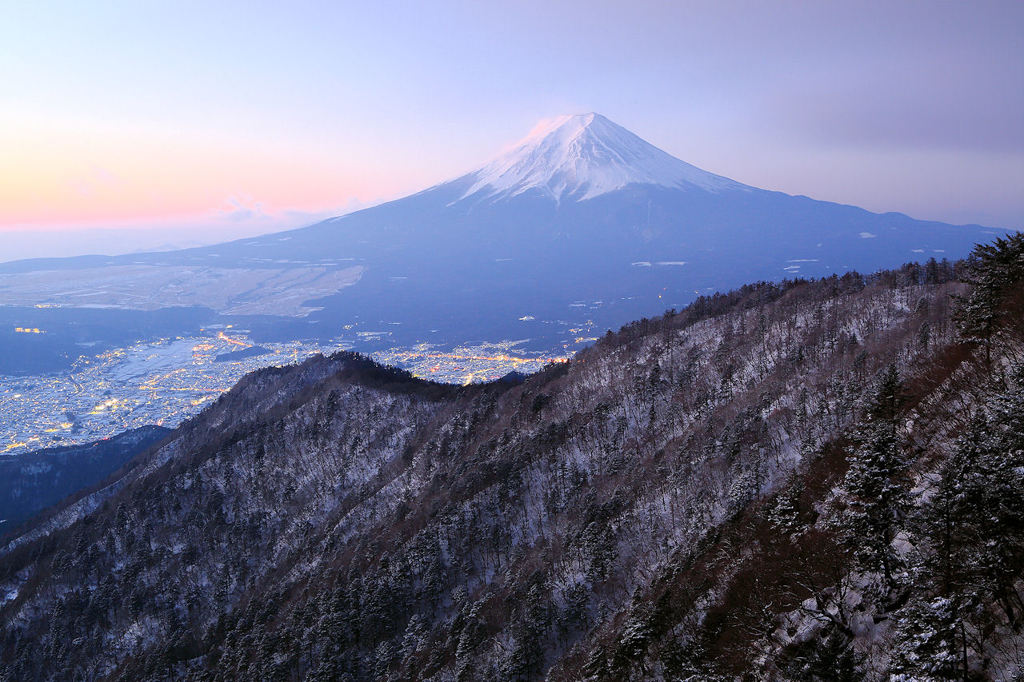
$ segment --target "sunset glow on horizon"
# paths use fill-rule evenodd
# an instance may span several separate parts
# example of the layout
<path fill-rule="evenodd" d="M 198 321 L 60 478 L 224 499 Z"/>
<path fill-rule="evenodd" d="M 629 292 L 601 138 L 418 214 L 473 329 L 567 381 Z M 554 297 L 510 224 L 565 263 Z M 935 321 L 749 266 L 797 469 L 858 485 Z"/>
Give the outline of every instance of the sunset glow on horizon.
<path fill-rule="evenodd" d="M 221 227 L 255 233 L 287 228 L 414 192 L 478 167 L 544 118 L 597 110 L 686 162 L 751 185 L 923 218 L 1014 227 L 1024 225 L 1024 93 L 1020 72 L 1022 5 L 1011 2 L 829 5 L 700 2 L 672 8 L 656 2 L 613 4 L 560 3 L 557 7 L 533 0 L 505 7 L 447 2 L 427 5 L 302 2 L 287 8 L 270 4 L 200 3 L 8 5 L 0 32 L 0 233 L 162 226 L 215 234 Z"/>
<path fill-rule="evenodd" d="M 0 114 L 0 147 L 5 151 L 0 161 L 0 230 L 110 224 L 155 223 L 201 218 L 209 220 L 239 218 L 246 213 L 276 214 L 298 209 L 312 213 L 344 210 L 346 205 L 368 203 L 416 186 L 413 179 L 401 173 L 351 167 L 342 154 L 337 159 L 312 150 L 265 142 L 250 143 L 226 137 L 214 138 L 206 134 L 182 131 L 117 129 L 113 126 L 62 121 L 49 123 L 13 122 Z"/>

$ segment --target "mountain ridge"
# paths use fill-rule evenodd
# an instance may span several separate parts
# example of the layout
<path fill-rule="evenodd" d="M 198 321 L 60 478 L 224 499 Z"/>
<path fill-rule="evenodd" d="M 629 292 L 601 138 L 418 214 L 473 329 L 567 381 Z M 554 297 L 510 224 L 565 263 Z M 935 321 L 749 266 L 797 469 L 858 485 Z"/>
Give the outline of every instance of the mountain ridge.
<path fill-rule="evenodd" d="M 633 322 L 567 362 L 517 383 L 456 387 L 431 385 L 347 354 L 252 374 L 130 472 L 112 496 L 0 555 L 2 660 L 14 678 L 54 679 L 73 668 L 86 677 L 129 679 L 296 676 L 307 679 L 640 679 L 680 677 L 812 680 L 823 669 L 862 677 L 873 671 L 921 671 L 909 656 L 917 645 L 901 628 L 927 618 L 933 585 L 924 578 L 887 597 L 883 573 L 859 559 L 841 530 L 856 520 L 853 469 L 881 421 L 896 427 L 916 479 L 925 483 L 943 478 L 973 409 L 993 397 L 1000 410 L 1024 410 L 1007 366 L 1024 355 L 1018 275 L 995 277 L 993 291 L 975 296 L 960 264 L 908 265 L 896 271 L 775 284 L 761 283 L 699 300 L 683 311 Z M 1010 662 L 1001 646 L 1018 640 L 994 598 L 985 597 L 987 644 L 972 644 L 970 664 L 995 676 Z M 965 341 L 954 322 L 952 293 L 998 308 L 996 335 Z M 887 419 L 877 406 L 892 366 L 898 374 L 899 409 Z M 930 537 L 910 524 L 911 540 L 926 553 Z M 1006 390 L 987 379 L 1006 376 Z"/>

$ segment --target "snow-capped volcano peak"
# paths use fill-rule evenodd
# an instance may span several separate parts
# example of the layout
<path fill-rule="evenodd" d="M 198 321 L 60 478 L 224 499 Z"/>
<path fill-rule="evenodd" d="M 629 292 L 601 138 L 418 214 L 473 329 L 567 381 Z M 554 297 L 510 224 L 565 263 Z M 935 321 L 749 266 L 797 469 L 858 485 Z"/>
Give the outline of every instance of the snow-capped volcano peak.
<path fill-rule="evenodd" d="M 486 196 L 514 196 L 530 190 L 538 190 L 556 199 L 570 197 L 576 200 L 585 200 L 634 184 L 642 184 L 681 188 L 695 187 L 708 191 L 747 188 L 742 184 L 702 170 L 668 154 L 599 114 L 590 113 L 564 116 L 541 122 L 524 138 L 507 151 L 467 177 L 474 181 L 462 197 L 482 193 Z"/>

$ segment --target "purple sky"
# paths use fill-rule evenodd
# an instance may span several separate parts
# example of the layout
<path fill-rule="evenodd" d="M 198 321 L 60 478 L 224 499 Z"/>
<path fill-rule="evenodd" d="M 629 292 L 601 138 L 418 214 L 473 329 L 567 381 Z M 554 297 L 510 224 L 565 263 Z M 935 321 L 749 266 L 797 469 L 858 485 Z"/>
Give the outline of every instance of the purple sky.
<path fill-rule="evenodd" d="M 36 239 L 36 250 L 79 249 L 53 232 L 66 229 L 153 228 L 152 243 L 199 241 L 284 228 L 424 188 L 478 166 L 541 118 L 595 110 L 690 163 L 748 184 L 930 219 L 1024 228 L 1024 2 L 600 2 L 520 0 L 514 3 L 454 2 L 25 3 L 4 8 L 0 37 L 0 260 L 23 256 L 25 238 Z"/>

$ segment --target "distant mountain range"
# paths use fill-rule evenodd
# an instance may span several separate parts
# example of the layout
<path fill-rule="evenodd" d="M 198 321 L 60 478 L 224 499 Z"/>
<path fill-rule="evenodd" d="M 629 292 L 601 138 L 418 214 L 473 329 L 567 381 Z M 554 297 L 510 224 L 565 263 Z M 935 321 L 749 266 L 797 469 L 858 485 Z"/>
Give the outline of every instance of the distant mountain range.
<path fill-rule="evenodd" d="M 962 257 L 976 244 L 1004 231 L 915 220 L 899 213 L 875 214 L 859 208 L 758 189 L 700 169 L 671 156 L 597 113 L 560 117 L 540 125 L 521 142 L 480 169 L 411 196 L 299 229 L 206 247 L 156 253 L 22 261 L 0 265 L 0 302 L 10 306 L 56 305 L 91 310 L 159 310 L 182 305 L 253 328 L 257 340 L 299 336 L 329 338 L 349 330 L 360 343 L 387 334 L 388 343 L 440 343 L 529 338 L 536 349 L 574 350 L 587 338 L 631 320 L 687 304 L 699 294 L 728 289 L 746 282 L 873 270 L 910 261 Z"/>

